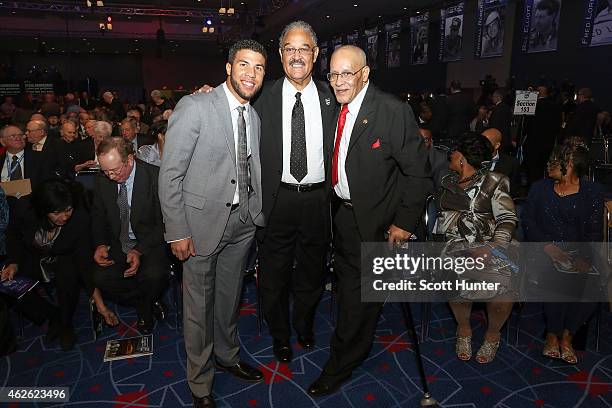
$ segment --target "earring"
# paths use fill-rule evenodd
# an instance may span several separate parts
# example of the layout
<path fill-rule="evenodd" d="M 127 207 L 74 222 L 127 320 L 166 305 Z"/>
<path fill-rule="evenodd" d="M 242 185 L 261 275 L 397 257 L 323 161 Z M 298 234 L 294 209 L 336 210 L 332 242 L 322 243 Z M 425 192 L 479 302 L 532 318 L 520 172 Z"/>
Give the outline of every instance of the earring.
<path fill-rule="evenodd" d="M 460 159 L 460 165 L 463 165 L 464 164 L 462 159 L 461 161 Z"/>

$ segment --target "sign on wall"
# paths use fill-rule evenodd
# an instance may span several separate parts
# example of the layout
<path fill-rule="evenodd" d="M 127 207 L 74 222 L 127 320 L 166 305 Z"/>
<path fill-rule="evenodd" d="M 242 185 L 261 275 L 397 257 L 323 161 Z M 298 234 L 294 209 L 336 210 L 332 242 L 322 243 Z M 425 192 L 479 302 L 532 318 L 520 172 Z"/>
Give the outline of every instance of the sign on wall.
<path fill-rule="evenodd" d="M 476 58 L 486 58 L 502 56 L 504 51 L 504 34 L 507 0 L 479 0 L 477 9 L 475 33 L 475 47 L 474 49 Z"/>
<path fill-rule="evenodd" d="M 378 48 L 378 28 L 376 27 L 371 29 L 365 30 L 366 42 L 366 51 L 367 63 L 371 70 L 375 70 L 377 68 Z"/>
<path fill-rule="evenodd" d="M 418 15 L 410 17 L 411 45 L 411 65 L 427 64 L 428 60 L 429 30 L 429 11 Z"/>
<path fill-rule="evenodd" d="M 441 62 L 457 61 L 463 59 L 463 46 L 462 42 L 463 28 L 463 21 L 464 1 L 454 5 L 441 9 L 440 32 L 440 39 L 439 58 Z"/>
<path fill-rule="evenodd" d="M 583 21 L 583 25 L 581 33 L 581 46 L 593 46 L 608 45 L 612 44 L 612 0 L 585 0 L 585 11 Z"/>
<path fill-rule="evenodd" d="M 557 50 L 559 26 L 561 7 L 561 0 L 526 0 L 523 13 L 522 30 L 522 39 L 521 48 L 523 52 L 533 53 L 542 52 L 553 51 Z"/>
<path fill-rule="evenodd" d="M 517 90 L 516 93 L 514 109 L 514 115 L 535 115 L 538 97 L 538 91 L 533 91 Z"/>
<path fill-rule="evenodd" d="M 395 68 L 400 66 L 400 42 L 401 20 L 399 20 L 393 23 L 385 25 L 386 35 L 386 64 L 388 68 Z"/>

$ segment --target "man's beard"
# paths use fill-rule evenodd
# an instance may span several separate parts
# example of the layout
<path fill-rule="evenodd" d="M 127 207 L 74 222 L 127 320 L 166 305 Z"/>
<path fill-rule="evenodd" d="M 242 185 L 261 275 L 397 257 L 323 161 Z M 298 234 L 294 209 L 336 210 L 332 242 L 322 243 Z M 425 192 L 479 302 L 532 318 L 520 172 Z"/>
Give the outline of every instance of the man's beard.
<path fill-rule="evenodd" d="M 240 82 L 236 80 L 233 76 L 230 76 L 230 81 L 236 93 L 243 99 L 247 101 L 248 101 L 258 92 L 259 88 L 255 86 L 252 94 L 250 95 L 247 94 L 242 90 Z"/>

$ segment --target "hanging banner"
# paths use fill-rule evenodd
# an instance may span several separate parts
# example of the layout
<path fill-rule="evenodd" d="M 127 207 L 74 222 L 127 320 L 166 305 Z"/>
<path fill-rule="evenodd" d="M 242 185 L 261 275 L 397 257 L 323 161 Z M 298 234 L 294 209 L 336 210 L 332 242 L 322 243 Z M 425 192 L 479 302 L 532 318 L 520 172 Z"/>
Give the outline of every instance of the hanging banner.
<path fill-rule="evenodd" d="M 416 16 L 410 17 L 411 45 L 411 65 L 427 64 L 428 60 L 428 41 L 429 11 Z"/>
<path fill-rule="evenodd" d="M 347 34 L 347 44 L 352 45 L 358 45 L 359 36 L 359 32 L 360 31 L 356 30 L 349 34 Z"/>
<path fill-rule="evenodd" d="M 328 71 L 328 60 L 327 55 L 328 49 L 326 44 L 320 46 L 319 58 L 320 62 L 320 72 L 321 76 L 325 75 Z"/>
<path fill-rule="evenodd" d="M 583 26 L 581 38 L 581 45 L 585 47 L 592 46 L 607 45 L 612 44 L 612 0 L 585 0 L 585 11 L 583 21 Z"/>
<path fill-rule="evenodd" d="M 341 46 L 342 46 L 342 36 L 341 36 L 333 38 L 332 44 L 333 42 L 333 51 Z"/>
<path fill-rule="evenodd" d="M 371 29 L 365 30 L 366 42 L 366 49 L 367 63 L 371 70 L 377 69 L 378 47 L 378 28 L 373 28 Z"/>
<path fill-rule="evenodd" d="M 482 58 L 497 57 L 503 55 L 504 49 L 504 38 L 505 16 L 507 4 L 507 0 L 479 0 L 478 3 L 476 19 L 475 40 L 476 45 L 474 49 L 476 58 Z"/>
<path fill-rule="evenodd" d="M 386 66 L 389 68 L 395 68 L 400 66 L 400 42 L 401 20 L 399 20 L 393 23 L 385 25 L 386 37 Z"/>
<path fill-rule="evenodd" d="M 444 62 L 461 60 L 463 57 L 462 43 L 464 2 L 461 2 L 454 5 L 441 9 L 440 32 L 440 42 L 439 57 L 440 61 Z"/>
<path fill-rule="evenodd" d="M 522 34 L 521 51 L 531 53 L 553 51 L 557 50 L 559 23 L 559 19 L 561 7 L 561 0 L 525 0 L 522 25 Z"/>

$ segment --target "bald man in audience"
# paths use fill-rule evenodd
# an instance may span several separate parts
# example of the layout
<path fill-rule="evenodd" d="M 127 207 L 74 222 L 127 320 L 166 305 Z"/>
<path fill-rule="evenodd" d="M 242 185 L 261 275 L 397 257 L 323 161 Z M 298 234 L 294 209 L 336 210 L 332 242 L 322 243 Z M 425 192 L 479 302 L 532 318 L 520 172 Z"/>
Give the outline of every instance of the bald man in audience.
<path fill-rule="evenodd" d="M 521 184 L 520 163 L 517 159 L 501 151 L 500 150 L 503 137 L 501 132 L 497 129 L 493 128 L 488 128 L 481 134 L 486 137 L 492 145 L 493 153 L 490 170 L 506 175 L 510 181 L 510 193 L 513 198 L 521 197 L 524 192 Z"/>

